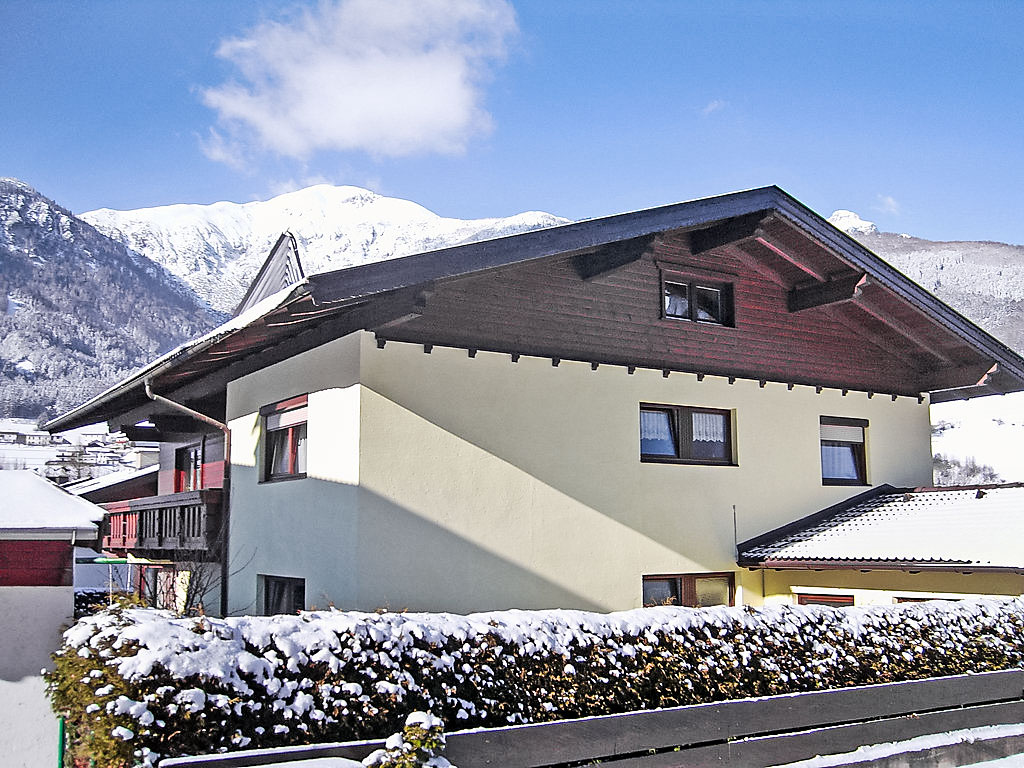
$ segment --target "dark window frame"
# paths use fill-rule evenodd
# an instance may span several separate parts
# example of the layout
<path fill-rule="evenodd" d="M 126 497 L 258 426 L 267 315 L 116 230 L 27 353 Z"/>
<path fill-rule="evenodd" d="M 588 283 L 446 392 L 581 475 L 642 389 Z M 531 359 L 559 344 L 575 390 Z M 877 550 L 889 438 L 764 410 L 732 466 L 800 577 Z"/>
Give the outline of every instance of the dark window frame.
<path fill-rule="evenodd" d="M 855 605 L 855 600 L 853 595 L 828 594 L 810 593 L 799 593 L 797 596 L 797 605 L 820 605 L 832 607 L 847 607 Z"/>
<path fill-rule="evenodd" d="M 865 486 L 869 485 L 867 474 L 867 457 L 866 452 L 868 420 L 857 418 L 826 416 L 819 416 L 819 456 L 823 447 L 849 447 L 854 460 L 857 477 L 853 478 L 825 477 L 825 462 L 821 460 L 821 468 L 822 486 Z M 828 440 L 820 437 L 820 429 L 825 426 L 857 427 L 861 429 L 861 441 Z"/>
<path fill-rule="evenodd" d="M 642 585 L 652 581 L 667 581 L 674 580 L 676 584 L 675 594 L 679 595 L 679 603 L 667 603 L 671 605 L 678 605 L 684 607 L 698 607 L 696 597 L 697 593 L 696 586 L 698 580 L 705 579 L 727 579 L 729 589 L 728 606 L 735 606 L 736 582 L 735 573 L 731 571 L 726 572 L 704 572 L 661 574 L 647 574 L 642 576 Z M 653 607 L 662 603 L 644 603 L 644 607 Z"/>
<path fill-rule="evenodd" d="M 639 412 L 661 412 L 669 414 L 670 426 L 675 443 L 676 455 L 644 454 L 642 438 L 640 444 L 640 461 L 646 463 L 660 463 L 719 466 L 736 466 L 734 444 L 733 410 L 699 406 L 684 406 L 642 402 L 639 407 Z M 725 425 L 725 444 L 728 455 L 722 459 L 693 457 L 692 413 L 709 413 L 723 416 Z"/>
<path fill-rule="evenodd" d="M 262 434 L 262 448 L 261 452 L 263 464 L 260 483 L 268 483 L 302 479 L 307 476 L 304 465 L 300 470 L 298 463 L 300 441 L 307 440 L 307 419 L 277 428 L 269 428 L 270 417 L 300 410 L 304 411 L 308 406 L 308 395 L 300 395 L 280 402 L 261 407 L 259 412 L 261 420 Z M 273 472 L 272 450 L 279 440 L 284 440 L 289 467 L 287 472 Z"/>
<path fill-rule="evenodd" d="M 260 574 L 262 593 L 261 607 L 264 615 L 291 615 L 305 609 L 305 579 L 298 577 L 288 577 L 265 574 Z M 281 597 L 283 602 L 287 602 L 286 610 L 276 611 L 277 606 L 270 605 L 276 588 L 282 589 Z"/>
<path fill-rule="evenodd" d="M 660 316 L 662 320 L 690 322 L 714 327 L 735 327 L 735 308 L 734 283 L 719 277 L 706 277 L 702 275 L 665 269 L 660 269 Z M 699 318 L 698 310 L 697 292 L 702 289 L 708 291 L 717 291 L 719 295 L 720 319 Z M 687 288 L 687 297 L 688 311 L 686 315 L 676 314 L 669 314 L 667 306 L 667 288 L 668 284 L 683 286 Z"/>
<path fill-rule="evenodd" d="M 203 489 L 203 444 L 200 442 L 176 448 L 174 454 L 174 493 Z"/>

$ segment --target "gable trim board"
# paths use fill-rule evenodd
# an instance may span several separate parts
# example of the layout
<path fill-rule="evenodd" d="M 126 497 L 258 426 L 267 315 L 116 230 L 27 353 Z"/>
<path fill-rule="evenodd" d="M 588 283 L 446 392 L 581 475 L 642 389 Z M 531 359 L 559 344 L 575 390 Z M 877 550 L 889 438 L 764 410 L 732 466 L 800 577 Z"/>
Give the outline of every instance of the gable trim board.
<path fill-rule="evenodd" d="M 752 190 L 585 221 L 315 275 L 266 298 L 205 337 L 182 346 L 74 410 L 46 424 L 51 432 L 119 416 L 146 404 L 142 379 L 153 379 L 156 390 L 177 394 L 174 399 L 211 398 L 230 380 L 356 330 L 373 330 L 383 339 L 402 338 L 402 324 L 429 311 L 436 287 L 562 257 L 573 259 L 578 273 L 593 281 L 622 269 L 665 235 L 697 241 L 707 259 L 724 250 L 743 263 L 759 263 L 764 272 L 799 274 L 805 279 L 787 289 L 795 305 L 818 301 L 839 325 L 853 326 L 867 342 L 883 348 L 898 338 L 933 363 L 930 389 L 914 391 L 905 387 L 885 394 L 916 395 L 930 390 L 932 402 L 1024 389 L 1024 360 L 776 186 Z M 669 365 L 666 361 L 609 355 L 589 362 L 717 374 L 724 372 Z M 864 303 L 868 317 L 839 317 L 857 292 L 874 291 Z M 510 345 L 493 351 L 573 359 L 557 350 Z M 742 370 L 743 377 L 814 385 L 814 381 L 795 381 Z M 852 281 L 854 285 L 849 302 L 843 297 Z M 968 360 L 961 366 L 954 362 L 956 355 Z M 821 284 L 811 274 L 829 279 Z"/>

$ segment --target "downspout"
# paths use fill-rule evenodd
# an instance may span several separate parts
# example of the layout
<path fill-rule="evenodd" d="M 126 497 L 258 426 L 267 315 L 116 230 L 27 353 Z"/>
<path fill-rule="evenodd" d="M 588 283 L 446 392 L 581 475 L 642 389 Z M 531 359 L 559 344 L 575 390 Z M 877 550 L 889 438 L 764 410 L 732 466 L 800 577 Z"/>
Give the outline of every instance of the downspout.
<path fill-rule="evenodd" d="M 222 493 L 222 504 L 220 537 L 221 541 L 220 612 L 221 616 L 226 616 L 228 612 L 228 590 L 229 568 L 228 560 L 230 524 L 230 498 L 231 434 L 229 426 L 208 416 L 153 392 L 150 377 L 144 380 L 145 393 L 151 400 L 160 403 L 220 430 L 224 436 L 224 473 Z"/>

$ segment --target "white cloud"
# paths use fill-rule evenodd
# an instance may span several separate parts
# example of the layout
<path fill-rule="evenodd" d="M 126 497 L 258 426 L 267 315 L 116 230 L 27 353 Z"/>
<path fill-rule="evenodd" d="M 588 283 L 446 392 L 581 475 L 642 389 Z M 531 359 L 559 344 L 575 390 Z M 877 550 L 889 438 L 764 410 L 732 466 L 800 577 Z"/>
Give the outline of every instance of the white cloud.
<path fill-rule="evenodd" d="M 482 105 L 484 84 L 492 64 L 503 59 L 508 39 L 517 31 L 514 10 L 506 0 L 333 0 L 302 11 L 287 21 L 267 21 L 241 37 L 223 40 L 217 54 L 237 67 L 237 79 L 202 91 L 203 102 L 217 113 L 217 125 L 201 146 L 210 159 L 237 165 L 244 154 L 261 150 L 301 160 L 320 150 L 361 151 L 380 156 L 399 156 L 419 152 L 461 152 L 470 138 L 490 130 L 491 118 Z"/>
<path fill-rule="evenodd" d="M 896 215 L 900 214 L 901 210 L 901 207 L 898 201 L 891 196 L 878 194 L 876 197 L 877 198 L 877 202 L 873 209 L 886 213 Z"/>
<path fill-rule="evenodd" d="M 723 100 L 716 99 L 711 101 L 700 110 L 701 116 L 707 117 L 713 113 L 721 110 L 728 104 Z"/>

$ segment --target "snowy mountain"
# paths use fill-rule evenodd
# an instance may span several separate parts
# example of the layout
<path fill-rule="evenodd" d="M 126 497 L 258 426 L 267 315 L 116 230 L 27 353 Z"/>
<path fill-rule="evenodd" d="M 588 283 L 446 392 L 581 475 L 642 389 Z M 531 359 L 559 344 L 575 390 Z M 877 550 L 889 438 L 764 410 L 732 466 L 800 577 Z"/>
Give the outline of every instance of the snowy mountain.
<path fill-rule="evenodd" d="M 359 187 L 319 185 L 263 201 L 240 204 L 222 201 L 211 205 L 176 205 L 127 211 L 102 209 L 82 214 L 82 218 L 103 233 L 160 264 L 189 284 L 195 291 L 217 309 L 230 311 L 240 299 L 277 238 L 287 229 L 296 236 L 305 270 L 309 274 L 560 224 L 567 221 L 546 213 L 529 212 L 506 218 L 464 220 L 440 217 L 414 202 L 382 196 Z"/>
<path fill-rule="evenodd" d="M 828 220 L 855 238 L 916 282 L 993 335 L 1019 352 L 1024 352 L 1024 246 L 992 242 L 955 241 L 951 242 L 937 242 L 901 234 L 882 232 L 850 211 L 836 211 Z"/>
<path fill-rule="evenodd" d="M 173 346 L 216 325 L 222 316 L 197 297 L 186 285 L 158 265 L 106 237 L 22 181 L 0 177 L 0 416 L 34 417 L 73 407 Z"/>
<path fill-rule="evenodd" d="M 990 242 L 935 242 L 901 234 L 879 232 L 875 226 L 849 211 L 835 211 L 829 220 L 970 319 L 1019 352 L 1024 352 L 1024 246 Z M 963 462 L 993 467 L 1003 481 L 1024 481 L 1024 451 L 1019 450 L 1024 441 L 1024 392 L 1015 394 L 939 404 L 932 407 L 932 421 L 936 427 L 933 443 L 934 453 Z"/>

